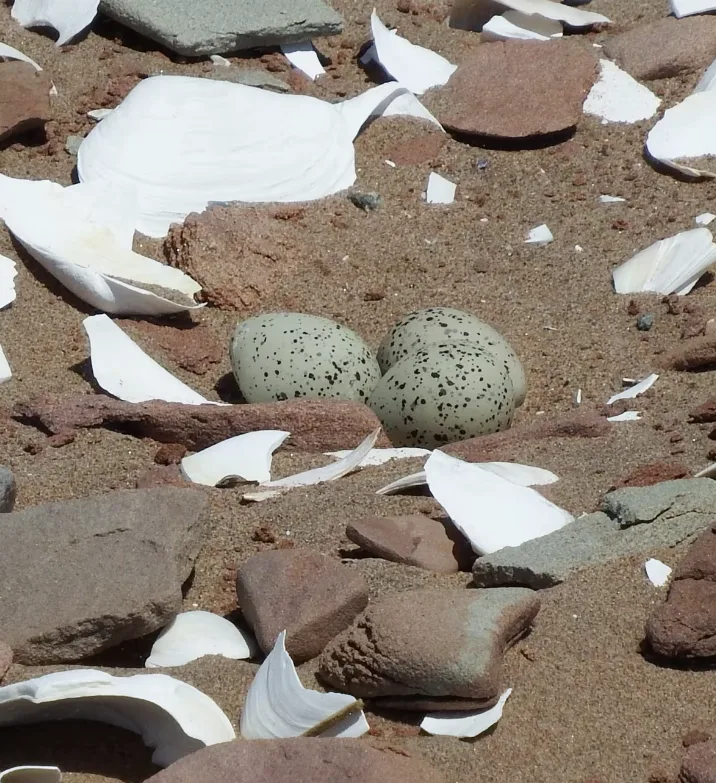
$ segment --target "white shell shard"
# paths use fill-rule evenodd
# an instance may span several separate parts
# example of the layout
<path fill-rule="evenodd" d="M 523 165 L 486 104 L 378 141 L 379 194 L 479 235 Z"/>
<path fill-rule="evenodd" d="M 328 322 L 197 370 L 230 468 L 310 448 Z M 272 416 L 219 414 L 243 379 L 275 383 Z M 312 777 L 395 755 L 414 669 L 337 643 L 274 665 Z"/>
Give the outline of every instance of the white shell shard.
<path fill-rule="evenodd" d="M 0 347 L 0 384 L 6 382 L 12 378 L 12 372 L 8 362 L 1 346 Z"/>
<path fill-rule="evenodd" d="M 656 587 L 662 587 L 666 585 L 672 572 L 670 567 L 657 559 L 651 558 L 645 562 L 644 566 L 646 574 L 650 582 Z"/>
<path fill-rule="evenodd" d="M 417 458 L 430 455 L 431 451 L 426 449 L 407 447 L 400 448 L 374 448 L 370 450 L 358 467 L 379 466 L 393 460 L 400 459 Z M 340 450 L 342 451 L 328 452 L 324 453 L 325 456 L 330 456 L 336 459 L 341 459 L 347 457 L 351 452 L 351 450 Z"/>
<path fill-rule="evenodd" d="M 543 536 L 563 527 L 573 521 L 572 515 L 549 501 L 533 489 L 516 484 L 475 464 L 465 462 L 435 450 L 428 460 L 425 467 L 428 485 L 433 496 L 449 515 L 453 523 L 466 537 L 477 554 L 489 554 L 507 546 L 518 546 L 526 541 Z"/>
<path fill-rule="evenodd" d="M 273 453 L 286 439 L 290 433 L 283 431 L 266 430 L 247 433 L 230 438 L 182 459 L 180 464 L 181 472 L 189 481 L 207 486 L 216 486 L 230 479 L 238 478 L 245 481 L 264 482 L 270 481 L 270 473 Z"/>
<path fill-rule="evenodd" d="M 307 75 L 310 79 L 314 80 L 325 73 L 324 69 L 311 42 L 307 41 L 298 43 L 282 44 L 280 48 L 282 52 L 293 66 Z"/>
<path fill-rule="evenodd" d="M 445 85 L 457 68 L 444 57 L 428 49 L 416 45 L 389 30 L 382 22 L 374 9 L 371 15 L 371 27 L 374 43 L 375 53 L 374 57 L 386 73 L 399 82 L 416 95 L 421 95 L 432 87 Z"/>
<path fill-rule="evenodd" d="M 428 179 L 426 195 L 426 202 L 429 204 L 439 204 L 448 205 L 453 203 L 455 199 L 456 185 L 435 172 L 431 172 Z"/>
<path fill-rule="evenodd" d="M 381 428 L 377 428 L 359 444 L 356 448 L 334 463 L 280 479 L 261 484 L 256 492 L 247 493 L 243 496 L 245 500 L 256 501 L 261 501 L 275 497 L 290 489 L 297 487 L 314 485 L 338 479 L 357 469 L 370 452 L 380 434 Z"/>
<path fill-rule="evenodd" d="M 716 60 L 714 60 L 704 73 L 694 89 L 693 93 L 705 92 L 714 89 L 716 86 Z"/>
<path fill-rule="evenodd" d="M 152 759 L 157 765 L 167 766 L 188 754 L 207 746 L 235 739 L 235 733 L 227 717 L 214 701 L 194 687 L 166 675 L 156 674 L 117 677 L 95 670 L 70 670 L 46 675 L 0 688 L 0 726 L 5 726 L 59 720 L 92 720 L 120 727 L 141 735 L 145 745 L 154 749 Z"/>
<path fill-rule="evenodd" d="M 676 18 L 680 18 L 691 15 L 707 13 L 716 10 L 716 2 L 713 0 L 670 0 L 670 9 Z"/>
<path fill-rule="evenodd" d="M 657 111 L 662 101 L 654 93 L 612 62 L 603 58 L 600 62 L 600 76 L 590 91 L 584 103 L 583 108 L 585 114 L 596 116 L 608 122 L 625 123 L 629 124 L 651 118 Z"/>
<path fill-rule="evenodd" d="M 0 773 L 0 783 L 59 783 L 62 779 L 62 774 L 59 768 L 50 766 L 20 766 L 5 770 Z"/>
<path fill-rule="evenodd" d="M 599 202 L 603 204 L 619 203 L 626 202 L 626 199 L 622 197 L 607 195 L 599 195 Z"/>
<path fill-rule="evenodd" d="M 529 486 L 548 485 L 559 481 L 559 477 L 550 471 L 540 468 L 516 463 L 498 462 L 474 463 L 473 464 L 489 472 L 499 476 L 520 486 Z M 378 490 L 375 494 L 384 495 L 391 495 L 406 489 L 427 484 L 426 472 L 424 470 L 409 475 L 393 482 Z"/>
<path fill-rule="evenodd" d="M 218 65 L 226 67 L 231 67 L 231 61 L 218 54 L 213 54 L 209 56 L 210 61 L 215 65 Z"/>
<path fill-rule="evenodd" d="M 697 473 L 694 474 L 694 478 L 712 478 L 716 477 L 716 463 L 712 463 Z"/>
<path fill-rule="evenodd" d="M 663 117 L 653 126 L 646 139 L 646 149 L 649 155 L 666 166 L 690 177 L 716 177 L 716 135 L 711 131 L 716 124 L 716 92 L 709 84 L 702 91 L 694 92 L 674 107 L 667 109 Z M 686 163 L 697 158 L 706 158 L 708 168 L 697 168 Z"/>
<path fill-rule="evenodd" d="M 100 0 L 15 0 L 11 15 L 18 23 L 24 27 L 49 26 L 55 29 L 59 35 L 55 45 L 62 46 L 91 24 L 97 13 Z"/>
<path fill-rule="evenodd" d="M 216 80 L 179 76 L 159 75 L 143 80 L 110 115 L 92 129 L 79 148 L 77 166 L 81 182 L 109 182 L 136 187 L 139 215 L 134 228 L 151 237 L 164 237 L 172 223 L 182 222 L 189 212 L 202 212 L 210 203 L 311 201 L 329 196 L 354 184 L 356 176 L 353 140 L 370 117 L 383 115 L 396 98 L 407 92 L 412 100 L 392 109 L 395 114 L 433 118 L 403 86 L 394 82 L 376 87 L 336 105 L 309 96 L 280 94 L 254 87 Z"/>
<path fill-rule="evenodd" d="M 554 240 L 553 234 L 546 224 L 542 224 L 534 228 L 529 231 L 527 239 L 525 241 L 526 244 L 530 244 L 536 246 L 544 246 L 550 243 Z"/>
<path fill-rule="evenodd" d="M 649 390 L 660 376 L 657 374 L 650 374 L 650 375 L 628 388 L 610 397 L 606 404 L 610 405 L 620 400 L 635 398 Z"/>
<path fill-rule="evenodd" d="M 41 66 L 34 60 L 17 49 L 4 43 L 0 43 L 0 58 L 4 59 L 19 60 L 27 63 L 33 66 L 38 71 L 42 70 Z"/>
<path fill-rule="evenodd" d="M 513 39 L 547 41 L 553 38 L 563 37 L 563 30 L 560 22 L 536 15 L 529 15 L 516 11 L 510 10 L 501 15 L 494 16 L 483 25 L 481 34 L 484 41 L 496 41 Z"/>
<path fill-rule="evenodd" d="M 164 628 L 154 643 L 149 657 L 145 663 L 146 668 L 171 667 L 178 667 L 208 655 L 216 655 L 235 660 L 249 659 L 258 653 L 258 648 L 252 636 L 221 616 L 205 611 L 190 611 L 179 614 L 169 625 Z"/>
<path fill-rule="evenodd" d="M 443 127 L 439 122 L 420 102 L 412 93 L 407 91 L 394 98 L 388 106 L 383 107 L 379 116 L 384 117 L 396 116 L 411 117 L 428 121 L 444 131 Z"/>
<path fill-rule="evenodd" d="M 708 228 L 702 227 L 685 231 L 656 242 L 613 270 L 613 279 L 616 293 L 625 294 L 644 292 L 652 292 L 667 295 L 674 293 L 681 295 L 688 294 L 702 275 L 716 260 L 716 245 Z"/>
<path fill-rule="evenodd" d="M 507 10 L 516 11 L 527 16 L 539 16 L 556 21 L 562 22 L 571 27 L 579 28 L 601 23 L 607 23 L 611 20 L 600 14 L 572 7 L 550 0 L 454 0 L 449 19 L 450 26 L 454 28 L 479 31 L 488 17 L 495 13 L 495 9 L 501 6 Z"/>
<path fill-rule="evenodd" d="M 202 289 L 194 280 L 179 270 L 133 252 L 132 243 L 136 214 L 132 191 L 92 184 L 73 185 L 65 188 L 53 182 L 15 179 L 0 174 L 0 215 L 9 229 L 31 256 L 76 296 L 97 309 L 114 314 L 137 315 L 166 315 L 204 307 L 198 303 L 192 304 L 193 295 Z M 142 287 L 143 285 L 159 287 L 177 292 L 177 301 L 173 301 Z"/>
<path fill-rule="evenodd" d="M 300 681 L 291 658 L 285 648 L 285 630 L 279 634 L 273 649 L 259 669 L 249 689 L 243 707 L 240 722 L 240 731 L 244 739 L 273 739 L 297 737 L 303 735 L 338 714 L 345 713 L 341 721 L 315 736 L 353 738 L 366 734 L 369 727 L 358 701 L 353 696 L 337 693 L 324 693 L 305 688 Z"/>
<path fill-rule="evenodd" d="M 699 226 L 707 226 L 716 219 L 716 215 L 712 213 L 707 212 L 699 215 L 695 217 L 695 223 Z"/>
<path fill-rule="evenodd" d="M 615 416 L 607 417 L 607 421 L 612 422 L 628 422 L 641 420 L 640 412 L 631 410 L 622 413 Z"/>
<path fill-rule="evenodd" d="M 174 376 L 152 359 L 106 315 L 97 315 L 84 318 L 83 325 L 90 342 L 90 357 L 93 374 L 97 383 L 103 390 L 124 401 L 136 403 L 157 400 L 190 404 L 203 404 L 209 402 Z"/>
<path fill-rule="evenodd" d="M 14 279 L 17 275 L 16 262 L 6 256 L 0 255 L 0 309 L 5 308 L 16 299 L 16 293 Z"/>
<path fill-rule="evenodd" d="M 88 117 L 99 122 L 100 121 L 108 116 L 112 113 L 113 109 L 106 108 L 97 109 L 88 111 L 87 114 Z"/>
<path fill-rule="evenodd" d="M 440 712 L 427 714 L 421 723 L 420 728 L 427 733 L 434 735 L 447 736 L 453 736 L 462 738 L 478 736 L 492 727 L 501 719 L 504 706 L 513 689 L 507 689 L 500 697 L 497 703 L 491 709 L 475 712 Z"/>

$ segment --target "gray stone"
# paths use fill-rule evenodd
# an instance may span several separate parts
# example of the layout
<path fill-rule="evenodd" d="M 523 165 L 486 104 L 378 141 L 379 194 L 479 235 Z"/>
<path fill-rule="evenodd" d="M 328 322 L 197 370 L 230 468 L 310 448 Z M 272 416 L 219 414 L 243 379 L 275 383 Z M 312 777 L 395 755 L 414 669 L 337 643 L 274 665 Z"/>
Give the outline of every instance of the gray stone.
<path fill-rule="evenodd" d="M 518 547 L 508 547 L 477 559 L 473 567 L 474 583 L 480 587 L 504 585 L 525 585 L 538 590 L 558 584 L 577 571 L 587 567 L 601 565 L 630 555 L 648 555 L 658 548 L 674 547 L 684 541 L 690 541 L 710 525 L 716 517 L 716 482 L 710 479 L 686 479 L 666 482 L 646 487 L 627 487 L 608 494 L 603 501 L 604 512 L 587 515 L 548 535 L 527 542 Z"/>
<path fill-rule="evenodd" d="M 258 69 L 242 69 L 231 67 L 217 66 L 213 71 L 206 75 L 206 78 L 227 81 L 239 84 L 266 89 L 279 92 L 286 93 L 290 91 L 290 87 L 284 82 L 271 74 Z"/>
<path fill-rule="evenodd" d="M 17 491 L 16 481 L 14 475 L 10 469 L 0 465 L 0 513 L 12 512 L 15 503 Z"/>
<path fill-rule="evenodd" d="M 84 137 L 80 135 L 69 135 L 66 141 L 65 145 L 65 149 L 70 156 L 75 157 L 78 155 L 79 148 L 84 140 Z"/>
<path fill-rule="evenodd" d="M 200 2 L 178 2 L 174 0 L 100 0 L 100 11 L 120 23 L 182 55 L 191 56 L 218 54 L 305 40 L 337 34 L 342 31 L 342 20 L 340 15 L 321 0 L 204 0 Z"/>
<path fill-rule="evenodd" d="M 520 588 L 500 588 L 492 590 L 463 590 L 433 589 L 411 590 L 379 598 L 346 630 L 328 645 L 319 659 L 319 676 L 328 684 L 357 697 L 377 699 L 383 706 L 414 710 L 473 710 L 493 706 L 501 691 L 502 656 L 505 650 L 528 631 L 540 608 L 540 600 L 534 591 Z"/>
<path fill-rule="evenodd" d="M 82 499 L 46 504 L 6 515 L 0 528 L 0 623 L 4 641 L 13 648 L 15 662 L 29 665 L 75 661 L 164 627 L 182 608 L 181 586 L 189 576 L 202 543 L 206 495 L 194 489 L 161 488 L 148 490 L 122 491 Z"/>

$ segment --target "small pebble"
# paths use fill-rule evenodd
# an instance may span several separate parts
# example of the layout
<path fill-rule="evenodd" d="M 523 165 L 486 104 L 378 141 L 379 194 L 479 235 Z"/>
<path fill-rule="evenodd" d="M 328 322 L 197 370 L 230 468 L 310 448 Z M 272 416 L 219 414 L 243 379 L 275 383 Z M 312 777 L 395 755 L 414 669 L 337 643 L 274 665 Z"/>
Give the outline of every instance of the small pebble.
<path fill-rule="evenodd" d="M 76 157 L 78 153 L 80 147 L 85 137 L 78 135 L 70 135 L 67 139 L 65 145 L 65 149 L 71 156 Z"/>
<path fill-rule="evenodd" d="M 382 198 L 378 193 L 372 192 L 354 192 L 348 195 L 350 201 L 357 207 L 363 209 L 365 212 L 377 210 L 382 204 Z"/>
<path fill-rule="evenodd" d="M 654 323 L 654 315 L 650 313 L 646 313 L 641 315 L 637 319 L 636 324 L 638 331 L 649 331 L 652 327 Z"/>

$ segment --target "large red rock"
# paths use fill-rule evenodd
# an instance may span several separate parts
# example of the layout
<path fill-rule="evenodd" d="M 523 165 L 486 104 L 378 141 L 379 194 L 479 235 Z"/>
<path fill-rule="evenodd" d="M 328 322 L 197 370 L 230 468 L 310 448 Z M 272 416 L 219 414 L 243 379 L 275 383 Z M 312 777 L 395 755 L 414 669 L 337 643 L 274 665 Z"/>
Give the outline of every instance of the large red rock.
<path fill-rule="evenodd" d="M 678 783 L 716 783 L 716 741 L 708 741 L 691 746 L 687 752 L 679 772 Z"/>
<path fill-rule="evenodd" d="M 0 64 L 0 140 L 40 127 L 51 117 L 49 93 L 51 88 L 51 83 L 45 72 L 39 72 L 31 65 L 24 62 L 13 61 Z"/>

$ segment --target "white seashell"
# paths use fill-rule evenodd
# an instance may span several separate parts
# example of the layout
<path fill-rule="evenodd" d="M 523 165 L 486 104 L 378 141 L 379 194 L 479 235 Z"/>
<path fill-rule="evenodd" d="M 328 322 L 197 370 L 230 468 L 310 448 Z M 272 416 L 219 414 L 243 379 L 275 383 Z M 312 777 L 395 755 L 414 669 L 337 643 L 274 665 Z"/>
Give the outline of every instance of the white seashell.
<path fill-rule="evenodd" d="M 201 287 L 183 272 L 133 252 L 132 243 L 136 218 L 134 195 L 131 190 L 94 184 L 64 187 L 48 181 L 22 180 L 0 175 L 0 215 L 13 235 L 38 262 L 76 296 L 97 309 L 114 314 L 165 315 L 200 308 L 204 305 L 188 303 Z M 186 303 L 174 302 L 140 286 L 158 286 L 175 291 Z"/>
<path fill-rule="evenodd" d="M 579 28 L 601 23 L 607 23 L 612 21 L 600 14 L 572 7 L 550 0 L 494 0 L 490 3 L 473 0 L 454 0 L 449 20 L 450 26 L 454 28 L 479 31 L 490 12 L 494 13 L 493 8 L 500 6 L 508 10 L 516 11 L 526 16 L 537 16 L 561 22 L 571 27 Z"/>
<path fill-rule="evenodd" d="M 611 61 L 602 58 L 600 62 L 600 76 L 589 93 L 583 106 L 584 114 L 600 117 L 608 122 L 626 123 L 630 124 L 650 118 L 656 113 L 661 103 L 661 99 L 645 86 L 641 84 Z"/>
<path fill-rule="evenodd" d="M 78 170 L 81 182 L 109 182 L 136 187 L 139 215 L 134 228 L 151 237 L 164 237 L 172 223 L 182 222 L 189 212 L 202 212 L 210 203 L 311 201 L 329 196 L 354 184 L 356 177 L 353 140 L 370 116 L 399 115 L 417 116 L 438 123 L 405 87 L 396 82 L 381 85 L 336 105 L 309 96 L 279 94 L 253 87 L 210 79 L 162 75 L 143 80 L 109 116 L 91 130 L 78 152 Z"/>
<path fill-rule="evenodd" d="M 707 13 L 716 10 L 716 2 L 713 0 L 670 0 L 670 9 L 676 18 L 680 18 L 691 15 Z"/>
<path fill-rule="evenodd" d="M 227 59 L 220 55 L 216 54 L 213 54 L 209 56 L 210 61 L 215 65 L 218 65 L 226 67 L 231 67 L 231 62 Z"/>
<path fill-rule="evenodd" d="M 716 245 L 713 241 L 711 232 L 704 226 L 679 233 L 673 236 L 656 242 L 613 270 L 613 279 L 616 293 L 625 294 L 644 292 L 652 292 L 667 295 L 673 293 L 680 295 L 688 294 L 709 266 L 716 262 Z"/>
<path fill-rule="evenodd" d="M 285 630 L 279 634 L 273 649 L 259 669 L 248 691 L 241 714 L 240 727 L 241 735 L 246 739 L 269 739 L 288 738 L 308 735 L 326 737 L 358 737 L 370 730 L 362 709 L 362 704 L 353 697 L 345 694 L 319 692 L 305 688 L 300 681 L 291 658 L 285 648 Z M 329 725 L 321 732 L 320 727 L 328 721 Z M 337 723 L 330 722 L 336 717 Z"/>
<path fill-rule="evenodd" d="M 536 246 L 544 246 L 552 242 L 554 238 L 552 233 L 546 224 L 542 224 L 534 228 L 529 231 L 527 239 L 525 241 L 526 244 L 530 244 Z"/>
<path fill-rule="evenodd" d="M 466 537 L 477 554 L 489 554 L 507 546 L 518 546 L 526 541 L 546 535 L 573 521 L 572 515 L 549 501 L 533 489 L 516 484 L 477 465 L 462 461 L 436 450 L 427 461 L 425 468 L 428 485 L 433 496 L 449 515 L 453 523 Z"/>
<path fill-rule="evenodd" d="M 504 706 L 513 689 L 507 689 L 500 697 L 497 703 L 491 709 L 474 712 L 440 712 L 428 714 L 420 724 L 420 728 L 427 733 L 434 735 L 453 736 L 462 738 L 478 736 L 492 727 L 501 719 Z"/>
<path fill-rule="evenodd" d="M 87 116 L 91 119 L 98 121 L 100 121 L 108 116 L 112 113 L 113 109 L 105 108 L 100 109 L 92 110 L 87 112 Z"/>
<path fill-rule="evenodd" d="M 14 0 L 11 17 L 24 27 L 48 26 L 54 28 L 59 35 L 55 45 L 60 46 L 65 44 L 92 23 L 96 15 L 100 0 Z"/>
<path fill-rule="evenodd" d="M 257 491 L 245 494 L 242 499 L 257 502 L 276 497 L 284 492 L 296 487 L 316 485 L 324 482 L 336 480 L 357 469 L 370 452 L 380 434 L 381 428 L 377 428 L 354 449 L 345 456 L 330 465 L 317 468 L 274 481 L 267 482 L 260 485 Z"/>
<path fill-rule="evenodd" d="M 455 199 L 456 185 L 435 172 L 431 172 L 428 179 L 426 195 L 426 200 L 428 204 L 441 204 L 448 205 L 453 203 Z"/>
<path fill-rule="evenodd" d="M 647 576 L 651 583 L 656 587 L 662 587 L 666 585 L 672 572 L 672 569 L 661 561 L 652 558 L 647 561 L 644 566 Z"/>
<path fill-rule="evenodd" d="M 0 783 L 59 783 L 62 779 L 62 774 L 58 767 L 44 766 L 19 766 L 0 772 Z"/>
<path fill-rule="evenodd" d="M 293 66 L 307 75 L 310 79 L 314 80 L 325 73 L 324 69 L 311 42 L 307 41 L 298 43 L 282 44 L 280 48 L 282 52 Z"/>
<path fill-rule="evenodd" d="M 186 755 L 207 746 L 235 739 L 235 733 L 227 717 L 214 701 L 194 687 L 166 675 L 156 674 L 117 677 L 95 670 L 69 670 L 42 676 L 0 688 L 0 727 L 53 720 L 92 720 L 120 727 L 141 735 L 145 744 L 154 750 L 152 760 L 156 765 L 167 766 Z"/>
<path fill-rule="evenodd" d="M 605 204 L 626 202 L 626 199 L 622 197 L 607 195 L 599 195 L 599 202 Z"/>
<path fill-rule="evenodd" d="M 607 421 L 612 422 L 627 422 L 640 420 L 642 418 L 639 411 L 626 411 L 618 415 L 610 417 L 607 417 Z"/>
<path fill-rule="evenodd" d="M 428 49 L 416 45 L 389 30 L 380 20 L 374 8 L 371 17 L 371 27 L 374 43 L 374 53 L 370 59 L 376 60 L 387 74 L 417 95 L 421 95 L 430 88 L 445 85 L 457 68 L 444 57 Z"/>
<path fill-rule="evenodd" d="M 41 66 L 31 58 L 19 50 L 4 43 L 0 43 L 0 58 L 14 60 L 19 60 L 27 63 L 33 66 L 38 71 L 42 71 Z"/>
<path fill-rule="evenodd" d="M 216 486 L 224 483 L 231 479 L 241 479 L 245 481 L 266 482 L 271 480 L 270 472 L 273 452 L 290 436 L 289 432 L 268 430 L 247 433 L 230 438 L 181 460 L 180 467 L 185 477 L 192 482 L 208 486 Z"/>
<path fill-rule="evenodd" d="M 707 212 L 699 215 L 695 217 L 695 223 L 699 226 L 707 226 L 716 219 L 716 215 Z"/>
<path fill-rule="evenodd" d="M 496 41 L 513 39 L 546 41 L 564 36 L 561 22 L 536 15 L 529 15 L 513 10 L 509 10 L 500 15 L 494 16 L 483 25 L 481 34 L 484 41 Z"/>
<path fill-rule="evenodd" d="M 649 390 L 660 376 L 657 374 L 651 374 L 632 386 L 610 397 L 606 404 L 610 405 L 620 400 L 631 399 L 635 398 Z"/>
<path fill-rule="evenodd" d="M 359 467 L 379 466 L 393 460 L 401 459 L 417 458 L 430 455 L 431 451 L 426 449 L 418 448 L 405 447 L 401 448 L 373 448 L 361 462 Z M 331 452 L 325 452 L 324 455 L 333 457 L 336 459 L 342 459 L 350 454 L 352 450 L 342 450 Z"/>
<path fill-rule="evenodd" d="M 106 315 L 96 315 L 84 318 L 83 325 L 90 342 L 90 357 L 93 374 L 97 383 L 103 390 L 124 401 L 136 403 L 157 400 L 190 404 L 204 404 L 209 402 L 154 361 Z"/>
<path fill-rule="evenodd" d="M 208 655 L 216 655 L 235 660 L 248 659 L 257 654 L 258 648 L 252 636 L 221 616 L 206 611 L 190 611 L 179 614 L 169 625 L 164 628 L 154 643 L 149 657 L 145 663 L 146 668 L 171 667 L 178 667 Z"/>

